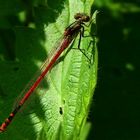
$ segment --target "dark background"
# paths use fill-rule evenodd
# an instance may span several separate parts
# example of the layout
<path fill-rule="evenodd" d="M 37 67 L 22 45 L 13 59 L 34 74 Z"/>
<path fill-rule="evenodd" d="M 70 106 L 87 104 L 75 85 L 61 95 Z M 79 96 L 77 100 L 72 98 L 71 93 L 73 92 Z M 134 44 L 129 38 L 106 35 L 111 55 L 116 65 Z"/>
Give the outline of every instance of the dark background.
<path fill-rule="evenodd" d="M 93 99 L 92 109 L 90 109 L 88 121 L 92 122 L 92 127 L 89 134 L 88 139 L 91 140 L 140 140 L 140 82 L 138 82 L 140 76 L 139 72 L 139 68 L 140 38 L 140 2 L 137 0 L 127 0 L 123 1 L 119 0 L 96 0 L 93 6 L 92 11 L 98 10 L 99 12 L 97 16 L 97 32 L 98 44 L 97 42 L 99 56 L 98 77 L 98 82 Z M 6 1 L 0 0 L 0 6 L 3 8 L 0 8 L 0 61 L 15 61 L 17 57 L 15 49 L 15 35 L 13 29 L 14 26 L 28 26 L 30 22 L 34 22 L 34 18 L 32 14 L 32 7 L 36 6 L 38 3 L 31 1 L 23 1 L 13 0 L 12 2 L 7 0 Z M 26 9 L 26 20 L 22 22 L 17 17 L 16 13 L 20 12 L 22 9 Z M 57 9 L 60 13 L 63 6 L 55 7 L 55 4 L 52 8 Z M 5 95 L 4 95 L 0 85 L 1 98 L 5 98 Z M 12 69 L 16 72 L 18 71 L 18 66 L 15 65 Z M 26 84 L 29 78 L 22 76 L 26 79 L 24 82 Z M 34 50 L 41 53 L 38 57 L 42 55 L 42 51 L 38 50 Z M 31 31 L 31 35 L 38 36 Z M 19 56 L 20 60 L 21 59 L 26 56 Z M 17 90 L 21 91 L 22 86 Z M 12 96 L 13 100 L 16 98 Z M 22 46 L 23 48 L 28 46 Z M 56 22 L 52 20 L 51 22 Z M 7 112 L 11 111 L 9 109 Z M 44 52 L 44 56 L 46 55 Z"/>
<path fill-rule="evenodd" d="M 92 130 L 90 131 L 89 140 L 93 139 L 94 140 L 140 140 L 140 84 L 139 80 L 140 76 L 139 66 L 140 56 L 139 58 L 140 52 L 140 1 L 136 0 L 122 1 L 124 0 L 96 0 L 95 5 L 93 9 L 98 9 L 99 13 L 97 16 L 97 37 L 99 38 L 98 45 L 99 60 L 98 75 L 98 81 L 94 96 L 94 103 L 91 109 L 90 118 L 93 122 L 92 126 Z"/>

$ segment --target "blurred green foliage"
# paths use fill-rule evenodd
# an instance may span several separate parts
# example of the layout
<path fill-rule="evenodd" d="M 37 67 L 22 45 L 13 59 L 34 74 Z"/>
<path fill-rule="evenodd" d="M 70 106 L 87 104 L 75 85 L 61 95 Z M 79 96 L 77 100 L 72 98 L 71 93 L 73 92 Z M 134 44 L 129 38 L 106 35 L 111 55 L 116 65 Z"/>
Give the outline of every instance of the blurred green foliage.
<path fill-rule="evenodd" d="M 94 4 L 93 9 L 98 9 L 99 13 L 97 17 L 97 29 L 98 45 L 99 59 L 98 82 L 95 92 L 93 100 L 94 100 L 90 114 L 89 120 L 92 121 L 92 128 L 90 132 L 89 139 L 98 140 L 140 140 L 140 134 L 139 136 L 140 128 L 140 79 L 140 62 L 139 64 L 140 56 L 140 1 L 136 0 L 125 0 L 127 1 L 119 0 L 96 0 Z"/>

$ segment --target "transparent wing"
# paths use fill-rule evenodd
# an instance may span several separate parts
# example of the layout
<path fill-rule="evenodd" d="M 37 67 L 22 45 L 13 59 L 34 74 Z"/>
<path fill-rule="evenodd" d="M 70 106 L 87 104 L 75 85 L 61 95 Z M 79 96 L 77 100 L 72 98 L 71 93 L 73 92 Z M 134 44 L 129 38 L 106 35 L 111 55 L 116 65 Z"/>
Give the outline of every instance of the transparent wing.
<path fill-rule="evenodd" d="M 63 39 L 63 36 L 59 38 L 58 41 L 57 40 L 54 46 L 50 52 L 48 56 L 41 66 L 40 66 L 39 70 L 35 73 L 31 80 L 30 80 L 22 91 L 17 98 L 15 103 L 14 104 L 13 109 L 18 106 L 21 100 L 25 95 L 31 87 L 35 82 L 36 80 L 48 65 L 49 64 L 51 59 L 55 54 L 59 48 L 60 45 L 61 47 L 61 43 Z M 40 89 L 41 88 L 49 87 L 47 85 L 47 82 L 45 78 L 46 77 L 48 73 L 47 73 L 42 81 L 39 85 Z"/>

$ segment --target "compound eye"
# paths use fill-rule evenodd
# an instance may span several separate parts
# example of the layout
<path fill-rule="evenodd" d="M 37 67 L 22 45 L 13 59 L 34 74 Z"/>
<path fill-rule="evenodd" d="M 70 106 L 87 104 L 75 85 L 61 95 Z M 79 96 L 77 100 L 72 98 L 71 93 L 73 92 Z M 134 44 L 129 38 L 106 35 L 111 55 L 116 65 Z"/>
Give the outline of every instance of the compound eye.
<path fill-rule="evenodd" d="M 79 20 L 84 22 L 88 22 L 90 19 L 90 17 L 84 13 L 78 13 L 73 17 L 77 20 Z"/>
<path fill-rule="evenodd" d="M 83 15 L 81 13 L 77 13 L 74 17 L 77 21 L 79 19 L 82 18 Z"/>
<path fill-rule="evenodd" d="M 90 17 L 88 16 L 86 16 L 82 19 L 86 22 L 88 22 L 90 19 Z"/>

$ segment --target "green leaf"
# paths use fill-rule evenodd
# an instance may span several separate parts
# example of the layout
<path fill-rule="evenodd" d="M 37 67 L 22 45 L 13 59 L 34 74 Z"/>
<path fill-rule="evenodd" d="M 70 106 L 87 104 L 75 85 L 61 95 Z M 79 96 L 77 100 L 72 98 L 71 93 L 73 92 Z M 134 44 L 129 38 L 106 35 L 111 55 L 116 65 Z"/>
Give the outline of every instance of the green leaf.
<path fill-rule="evenodd" d="M 9 139 L 14 136 L 14 140 L 24 139 L 57 140 L 76 140 L 82 138 L 87 116 L 88 116 L 89 106 L 92 99 L 97 79 L 97 56 L 96 39 L 93 37 L 86 37 L 82 39 L 80 47 L 85 50 L 86 55 L 91 59 L 91 64 L 89 61 L 78 49 L 66 49 L 49 73 L 37 90 L 37 94 L 33 95 L 26 104 L 25 111 L 23 106 L 24 113 L 19 112 L 7 129 L 3 134 L 0 134 L 0 139 Z M 31 78 L 33 74 L 43 61 L 49 52 L 52 50 L 53 46 L 56 47 L 58 41 L 63 34 L 65 28 L 74 21 L 73 15 L 78 12 L 84 12 L 90 15 L 93 1 L 89 0 L 71 0 L 56 4 L 54 8 L 48 1 L 47 6 L 36 7 L 34 12 L 35 14 L 36 28 L 19 27 L 14 29 L 16 36 L 16 44 L 15 51 L 16 57 L 15 61 L 1 61 L 0 64 L 1 70 L 0 83 L 1 95 L 0 105 L 2 113 L 0 111 L 1 121 L 10 112 L 12 104 L 29 79 Z M 92 34 L 92 27 L 86 27 L 85 35 Z M 73 48 L 77 48 L 79 35 L 71 46 Z M 3 112 L 2 104 L 6 108 Z M 96 18 L 96 13 L 95 13 L 92 18 Z"/>

